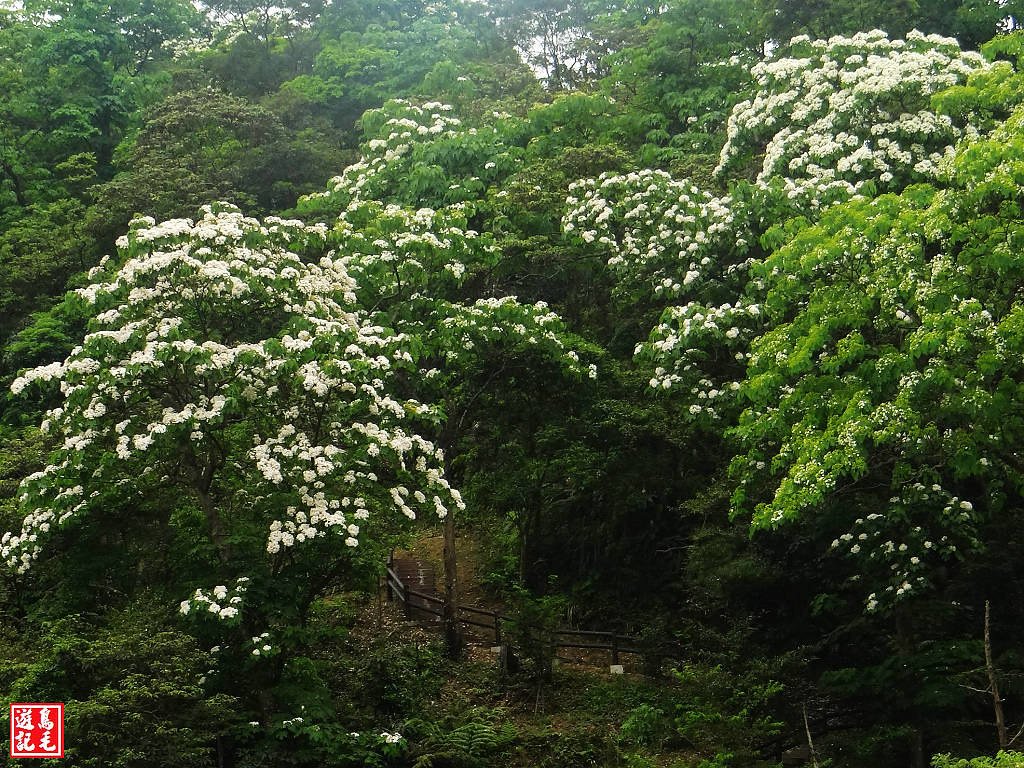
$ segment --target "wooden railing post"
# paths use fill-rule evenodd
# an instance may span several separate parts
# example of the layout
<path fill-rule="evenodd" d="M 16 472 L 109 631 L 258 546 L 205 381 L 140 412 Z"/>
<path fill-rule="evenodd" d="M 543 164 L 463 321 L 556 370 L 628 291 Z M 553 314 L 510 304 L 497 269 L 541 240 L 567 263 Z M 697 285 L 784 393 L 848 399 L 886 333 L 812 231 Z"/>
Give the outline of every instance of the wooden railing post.
<path fill-rule="evenodd" d="M 638 647 L 639 639 L 603 630 L 555 630 L 547 641 L 551 644 L 553 657 L 558 648 L 576 648 L 591 651 L 609 650 L 612 666 L 621 666 L 621 654 L 642 654 Z M 401 600 L 405 618 L 410 620 L 425 613 L 444 619 L 445 599 L 416 589 L 405 583 L 394 568 L 394 557 L 389 555 L 386 581 L 388 601 Z M 504 648 L 503 616 L 496 611 L 456 603 L 454 619 L 459 626 L 465 624 L 494 632 L 494 644 Z M 412 603 L 413 598 L 417 599 L 417 604 Z"/>
<path fill-rule="evenodd" d="M 391 570 L 393 566 L 394 558 L 394 552 L 392 549 L 388 555 L 386 562 L 385 580 L 386 588 L 386 597 L 388 602 L 392 602 L 394 598 L 394 590 L 392 585 Z"/>

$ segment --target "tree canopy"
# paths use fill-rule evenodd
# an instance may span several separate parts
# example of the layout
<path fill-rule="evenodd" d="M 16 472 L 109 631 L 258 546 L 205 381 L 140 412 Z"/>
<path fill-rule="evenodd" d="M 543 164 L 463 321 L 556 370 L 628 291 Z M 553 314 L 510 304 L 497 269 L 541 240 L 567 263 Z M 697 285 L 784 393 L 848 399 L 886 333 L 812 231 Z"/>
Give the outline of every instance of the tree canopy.
<path fill-rule="evenodd" d="M 1024 45 L 1015 2 L 759 2 L 671 0 L 667 3 L 393 1 L 25 2 L 0 9 L 0 690 L 11 701 L 65 702 L 68 759 L 81 766 L 616 767 L 765 768 L 772 765 L 1010 768 L 1020 763 L 1024 663 L 1014 640 L 1024 628 L 1024 310 L 1020 296 L 1024 239 Z M 421 584 L 397 584 L 386 564 L 413 559 Z M 619 677 L 572 671 L 570 661 L 607 663 Z"/>

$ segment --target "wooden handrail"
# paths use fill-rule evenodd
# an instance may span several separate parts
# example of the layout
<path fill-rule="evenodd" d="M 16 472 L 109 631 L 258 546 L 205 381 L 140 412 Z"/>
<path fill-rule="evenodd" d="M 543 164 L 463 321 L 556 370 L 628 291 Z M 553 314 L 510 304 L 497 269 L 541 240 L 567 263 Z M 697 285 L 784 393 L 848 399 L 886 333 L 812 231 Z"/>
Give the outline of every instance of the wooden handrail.
<path fill-rule="evenodd" d="M 471 606 L 460 605 L 459 610 L 461 611 L 494 617 L 501 615 L 492 610 L 482 609 Z"/>
<path fill-rule="evenodd" d="M 406 593 L 411 596 L 418 597 L 432 603 L 443 605 L 444 601 L 443 599 L 430 594 L 411 589 L 412 588 L 405 588 Z"/>
<path fill-rule="evenodd" d="M 634 646 L 639 640 L 633 637 L 621 635 L 615 632 L 602 630 L 587 630 L 557 629 L 552 632 L 554 648 L 571 648 L 593 650 L 607 650 L 611 652 L 612 664 L 619 664 L 619 654 L 624 653 L 641 655 L 642 651 Z M 420 610 L 435 616 L 443 616 L 443 611 L 433 606 L 444 606 L 444 599 L 412 588 L 404 584 L 400 577 L 391 566 L 393 561 L 389 558 L 386 573 L 385 582 L 402 603 L 407 616 L 411 614 L 411 609 Z M 466 613 L 489 617 L 491 622 L 483 622 L 464 616 L 457 618 L 460 623 L 492 630 L 495 635 L 495 642 L 500 644 L 502 634 L 501 623 L 509 619 L 496 611 L 458 604 L 457 613 Z M 593 638 L 595 642 L 574 642 L 560 639 L 564 637 L 577 638 Z M 427 603 L 422 605 L 414 605 L 409 601 L 413 596 Z M 597 638 L 604 638 L 608 642 L 597 642 Z"/>

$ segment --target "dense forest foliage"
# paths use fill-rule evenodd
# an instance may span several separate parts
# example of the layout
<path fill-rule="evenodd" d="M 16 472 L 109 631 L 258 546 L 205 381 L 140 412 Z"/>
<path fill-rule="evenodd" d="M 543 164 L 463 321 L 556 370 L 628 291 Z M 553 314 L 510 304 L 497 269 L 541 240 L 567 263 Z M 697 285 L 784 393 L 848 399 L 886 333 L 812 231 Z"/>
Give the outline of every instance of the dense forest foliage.
<path fill-rule="evenodd" d="M 676 0 L 601 4 L 578 0 L 266 0 L 28 0 L 0 4 L 0 684 L 5 702 L 65 702 L 69 766 L 255 766 L 752 768 L 756 766 L 1009 768 L 1024 758 L 1024 551 L 1024 38 L 1019 0 Z M 467 587 L 506 614 L 505 653 L 482 659 L 447 612 L 444 634 L 384 610 L 379 583 L 388 555 L 434 536 L 475 555 L 446 577 L 449 600 Z M 610 629 L 633 637 L 643 652 L 623 675 L 556 664 L 549 641 L 555 627 Z"/>

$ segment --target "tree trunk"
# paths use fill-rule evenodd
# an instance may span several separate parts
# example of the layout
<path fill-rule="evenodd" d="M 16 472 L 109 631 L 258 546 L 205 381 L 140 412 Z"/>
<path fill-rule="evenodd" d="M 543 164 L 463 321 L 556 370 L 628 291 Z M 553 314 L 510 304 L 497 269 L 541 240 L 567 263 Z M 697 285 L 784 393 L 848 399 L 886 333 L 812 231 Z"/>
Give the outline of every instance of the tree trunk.
<path fill-rule="evenodd" d="M 986 599 L 984 617 L 984 648 L 986 669 L 988 676 L 991 695 L 992 695 L 999 749 L 1005 749 L 1008 744 L 1007 733 L 1002 704 L 993 657 L 990 635 L 990 602 Z"/>
<path fill-rule="evenodd" d="M 907 724 L 910 728 L 909 741 L 912 768 L 929 768 L 925 758 L 924 735 L 920 722 L 916 716 Z M 913 637 L 904 612 L 897 611 L 895 615 L 895 646 L 899 656 L 910 657 L 914 649 Z"/>
<path fill-rule="evenodd" d="M 203 512 L 209 528 L 211 538 L 222 563 L 228 563 L 231 559 L 231 549 L 219 514 L 213 501 L 208 492 L 198 487 L 196 493 L 200 506 Z"/>
<path fill-rule="evenodd" d="M 458 581 L 454 511 L 449 511 L 443 522 L 443 553 L 445 588 L 443 610 L 443 618 L 446 654 L 453 660 L 461 657 L 463 646 L 463 637 L 457 613 L 458 599 Z"/>
<path fill-rule="evenodd" d="M 12 182 L 12 190 L 15 196 L 16 201 L 19 207 L 24 208 L 28 206 L 28 202 L 21 177 L 15 170 L 12 164 L 8 160 L 0 161 L 0 167 Z"/>
<path fill-rule="evenodd" d="M 911 738 L 912 760 L 913 768 L 927 768 L 927 764 L 924 755 L 923 733 L 919 727 L 914 727 Z"/>
<path fill-rule="evenodd" d="M 809 723 L 806 701 L 803 702 L 803 718 L 804 722 L 809 754 L 814 768 L 819 768 L 816 751 L 813 743 L 812 734 Z"/>

